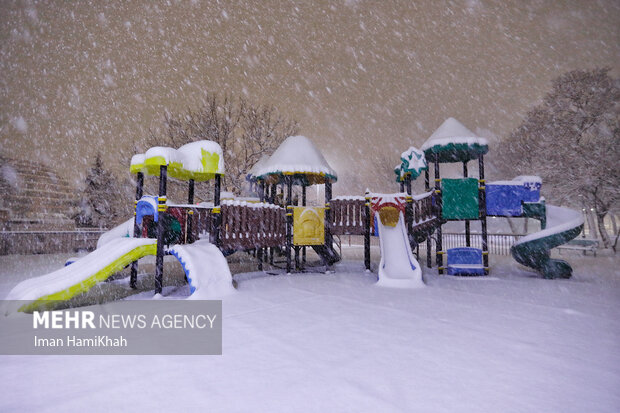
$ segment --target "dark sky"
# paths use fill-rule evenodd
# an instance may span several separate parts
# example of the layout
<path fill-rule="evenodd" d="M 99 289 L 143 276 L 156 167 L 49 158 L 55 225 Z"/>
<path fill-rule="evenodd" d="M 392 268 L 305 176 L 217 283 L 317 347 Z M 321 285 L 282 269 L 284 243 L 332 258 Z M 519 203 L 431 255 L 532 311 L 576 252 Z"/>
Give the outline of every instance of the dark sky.
<path fill-rule="evenodd" d="M 334 189 L 337 194 L 361 192 L 367 185 L 381 191 L 380 185 L 389 186 L 384 175 L 397 163 L 399 154 L 411 145 L 418 146 L 450 115 L 481 135 L 502 138 L 518 125 L 526 111 L 549 90 L 551 80 L 567 70 L 611 66 L 616 77 L 620 68 L 620 2 L 612 0 L 566 1 L 274 1 L 172 1 L 164 2 L 0 2 L 0 144 L 4 154 L 43 160 L 81 179 L 96 150 L 102 150 L 106 163 L 124 174 L 131 157 L 131 141 L 145 138 L 149 129 L 160 125 L 164 110 L 177 112 L 198 104 L 205 90 L 244 95 L 253 102 L 275 104 L 282 112 L 300 121 L 302 133 L 313 140 L 340 175 L 340 182 Z"/>

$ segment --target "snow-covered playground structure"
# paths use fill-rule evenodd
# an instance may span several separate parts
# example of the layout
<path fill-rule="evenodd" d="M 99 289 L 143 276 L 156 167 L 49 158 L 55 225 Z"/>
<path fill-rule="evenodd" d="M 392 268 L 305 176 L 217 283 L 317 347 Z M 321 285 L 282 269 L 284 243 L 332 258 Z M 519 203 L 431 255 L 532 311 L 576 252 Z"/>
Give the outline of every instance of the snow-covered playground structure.
<path fill-rule="evenodd" d="M 395 170 L 400 188 L 398 193 L 332 197 L 332 184 L 337 181 L 337 174 L 310 140 L 303 136 L 291 136 L 269 157 L 263 157 L 251 168 L 248 178 L 258 190 L 257 200 L 221 200 L 221 179 L 225 172 L 224 158 L 221 147 L 216 142 L 201 140 L 177 148 L 154 147 L 131 158 L 130 172 L 136 175 L 135 217 L 102 236 L 96 250 L 58 271 L 22 282 L 11 291 L 7 299 L 28 301 L 19 309 L 25 311 L 44 306 L 48 300 L 69 300 L 131 264 L 130 287 L 136 288 L 139 259 L 147 255 L 155 255 L 155 294 L 163 292 L 163 255 L 173 255 L 181 262 L 190 286 L 191 298 L 217 298 L 234 291 L 232 277 L 225 256 L 236 251 L 252 252 L 261 271 L 265 261 L 273 264 L 274 255 L 284 255 L 287 273 L 303 270 L 306 266 L 306 247 L 314 248 L 323 265 L 329 267 L 341 259 L 334 246 L 334 236 L 359 235 L 364 236 L 365 268 L 371 270 L 370 241 L 372 235 L 380 237 L 381 259 L 378 270 L 378 285 L 392 287 L 423 287 L 422 270 L 415 252 L 420 243 L 427 242 L 426 266 L 432 268 L 432 236 L 436 241 L 435 256 L 439 274 L 480 275 L 489 274 L 486 216 L 529 217 L 541 220 L 541 231 L 526 236 L 513 245 L 512 254 L 518 262 L 541 272 L 545 278 L 571 277 L 572 269 L 566 261 L 550 259 L 550 250 L 576 237 L 582 229 L 583 221 L 579 213 L 563 208 L 548 206 L 540 196 L 541 180 L 536 177 L 518 177 L 511 181 L 486 182 L 484 174 L 484 155 L 489 151 L 486 140 L 474 134 L 455 119 L 449 117 L 419 150 L 412 147 L 403 153 Z M 443 251 L 442 225 L 449 221 L 465 221 L 466 246 Z M 173 204 L 167 198 L 167 178 L 174 178 L 188 183 L 187 203 Z M 214 181 L 213 201 L 196 204 L 194 198 L 195 184 L 203 181 Z M 325 185 L 325 206 L 307 206 L 307 187 L 319 184 Z M 463 163 L 463 176 L 455 179 L 440 178 L 441 163 Z M 472 220 L 481 221 L 482 249 L 472 248 L 470 244 L 470 224 Z M 158 196 L 144 196 L 143 191 L 145 176 L 159 178 Z M 425 178 L 425 193 L 412 194 L 412 181 L 423 174 Z M 469 177 L 469 161 L 478 161 L 478 178 Z M 301 187 L 301 199 L 294 205 L 293 186 Z M 433 164 L 435 184 L 431 188 L 429 162 Z M 283 199 L 277 203 L 277 187 L 282 189 Z"/>

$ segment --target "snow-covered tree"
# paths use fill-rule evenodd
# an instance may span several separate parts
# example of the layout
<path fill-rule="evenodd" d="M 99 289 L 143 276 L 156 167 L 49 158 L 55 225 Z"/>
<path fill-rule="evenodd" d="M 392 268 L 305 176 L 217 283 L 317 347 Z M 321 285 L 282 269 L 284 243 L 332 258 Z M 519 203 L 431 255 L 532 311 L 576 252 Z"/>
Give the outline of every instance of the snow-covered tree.
<path fill-rule="evenodd" d="M 620 80 L 609 77 L 609 68 L 588 70 L 577 70 L 566 73 L 553 81 L 552 90 L 544 97 L 543 102 L 530 111 L 520 126 L 498 145 L 498 166 L 508 174 L 536 174 L 542 176 L 548 197 L 562 203 L 581 207 L 585 205 L 594 209 L 597 218 L 600 235 L 605 247 L 610 247 L 610 240 L 603 223 L 606 215 L 617 206 L 620 196 L 620 121 Z"/>
<path fill-rule="evenodd" d="M 131 204 L 130 199 L 127 195 L 125 188 L 121 185 L 110 171 L 104 167 L 100 154 L 97 154 L 94 162 L 87 174 L 84 184 L 84 188 L 81 195 L 79 210 L 74 218 L 78 226 L 108 228 L 116 224 L 121 219 L 125 219 L 129 216 Z"/>
<path fill-rule="evenodd" d="M 165 114 L 163 131 L 151 132 L 149 146 L 162 145 L 177 148 L 186 143 L 203 139 L 211 140 L 220 144 L 224 153 L 226 172 L 224 184 L 227 189 L 239 194 L 245 186 L 245 178 L 248 171 L 264 154 L 271 154 L 286 137 L 297 134 L 299 129 L 297 121 L 288 118 L 279 112 L 276 107 L 269 105 L 256 105 L 243 98 L 236 98 L 229 95 L 220 95 L 213 93 L 207 93 L 204 103 L 196 109 L 189 109 L 183 114 Z"/>

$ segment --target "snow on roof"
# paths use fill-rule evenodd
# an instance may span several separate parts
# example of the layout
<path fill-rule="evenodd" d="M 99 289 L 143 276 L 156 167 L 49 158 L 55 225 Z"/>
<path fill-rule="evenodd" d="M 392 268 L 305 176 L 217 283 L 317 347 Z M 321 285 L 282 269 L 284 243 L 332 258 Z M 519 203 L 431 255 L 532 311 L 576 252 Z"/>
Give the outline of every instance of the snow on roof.
<path fill-rule="evenodd" d="M 441 125 L 422 146 L 422 151 L 436 145 L 443 145 L 451 143 L 477 143 L 481 145 L 488 145 L 488 141 L 484 138 L 482 138 L 473 133 L 460 122 L 451 117 L 444 121 Z"/>
<path fill-rule="evenodd" d="M 186 179 L 204 180 L 211 179 L 216 174 L 225 174 L 223 151 L 218 143 L 206 140 L 202 140 L 186 144 L 177 149 L 166 147 L 153 147 L 147 150 L 145 154 L 137 154 L 132 157 L 130 170 L 132 173 L 143 172 L 153 175 L 159 176 L 159 167 L 163 165 L 168 166 L 168 175 L 174 178 L 188 180 Z"/>
<path fill-rule="evenodd" d="M 252 181 L 256 179 L 256 171 L 261 169 L 266 163 L 270 156 L 265 154 L 261 156 L 261 157 L 248 172 L 248 179 Z"/>
<path fill-rule="evenodd" d="M 312 175 L 320 177 L 323 182 L 312 182 L 315 183 L 322 183 L 327 179 L 334 183 L 337 179 L 337 175 L 335 171 L 327 162 L 321 153 L 312 142 L 307 137 L 299 135 L 300 136 L 291 136 L 284 140 L 275 152 L 262 165 L 254 166 L 253 171 L 255 176 L 264 178 L 269 175 L 299 174 L 308 175 Z"/>
<path fill-rule="evenodd" d="M 223 152 L 219 144 L 213 141 L 205 140 L 201 140 L 183 145 L 176 151 L 183 156 L 183 166 L 186 170 L 199 173 L 210 172 L 223 174 L 225 170 Z M 215 155 L 219 155 L 217 159 L 209 159 L 209 156 Z M 209 164 L 210 160 L 214 164 Z"/>
<path fill-rule="evenodd" d="M 479 154 L 485 154 L 488 150 L 488 141 L 484 138 L 478 136 L 465 127 L 464 125 L 454 118 L 448 118 L 442 124 L 421 147 L 428 159 L 437 156 L 440 162 L 448 162 L 467 161 L 474 158 Z"/>
<path fill-rule="evenodd" d="M 513 179 L 515 181 L 525 182 L 532 183 L 541 183 L 542 185 L 542 178 L 538 176 L 532 175 L 520 175 L 522 176 L 518 176 Z"/>

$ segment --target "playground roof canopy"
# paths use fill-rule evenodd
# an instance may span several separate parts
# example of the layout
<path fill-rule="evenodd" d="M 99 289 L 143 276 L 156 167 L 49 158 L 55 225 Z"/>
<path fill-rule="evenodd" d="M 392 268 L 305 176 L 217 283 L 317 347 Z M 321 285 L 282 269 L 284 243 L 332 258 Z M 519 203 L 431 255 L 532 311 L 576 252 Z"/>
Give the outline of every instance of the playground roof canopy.
<path fill-rule="evenodd" d="M 420 176 L 421 172 L 428 169 L 428 165 L 423 152 L 415 147 L 410 147 L 401 154 L 401 164 L 397 165 L 394 169 L 395 174 L 397 175 L 396 182 L 400 182 L 403 181 L 406 175 L 410 175 L 413 180 Z"/>
<path fill-rule="evenodd" d="M 488 152 L 488 144 L 487 140 L 474 134 L 461 123 L 457 120 L 453 118 L 448 118 L 443 123 L 422 146 L 422 148 L 428 161 L 437 161 L 441 163 L 466 162 L 475 159 Z"/>
<path fill-rule="evenodd" d="M 283 181 L 284 176 L 294 176 L 294 184 L 303 184 L 307 185 L 320 184 L 327 182 L 336 182 L 337 175 L 314 144 L 307 137 L 299 135 L 286 138 L 274 153 L 263 163 L 252 168 L 252 174 L 257 179 L 264 179 L 266 183 L 270 184 L 279 183 Z"/>
<path fill-rule="evenodd" d="M 215 142 L 206 140 L 202 140 L 186 144 L 177 149 L 166 147 L 153 147 L 147 150 L 145 154 L 137 154 L 132 157 L 130 169 L 131 173 L 135 173 L 142 172 L 150 175 L 159 176 L 160 172 L 160 166 L 167 165 L 168 176 L 183 180 L 205 181 L 211 179 L 217 174 L 225 174 L 223 153 L 220 145 Z"/>
<path fill-rule="evenodd" d="M 256 175 L 256 171 L 261 169 L 265 164 L 269 158 L 269 155 L 264 154 L 261 157 L 248 172 L 247 179 L 249 181 L 254 182 L 258 179 Z"/>

